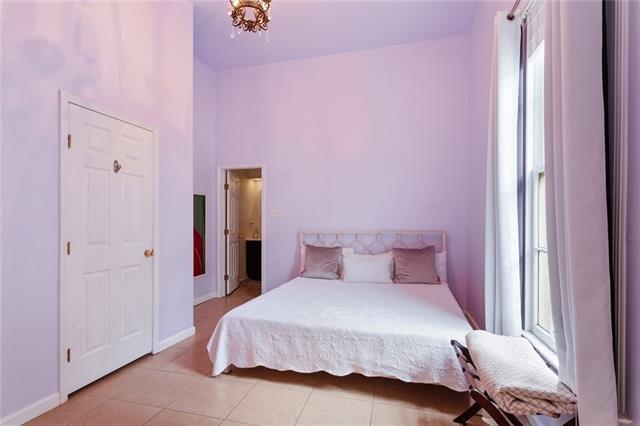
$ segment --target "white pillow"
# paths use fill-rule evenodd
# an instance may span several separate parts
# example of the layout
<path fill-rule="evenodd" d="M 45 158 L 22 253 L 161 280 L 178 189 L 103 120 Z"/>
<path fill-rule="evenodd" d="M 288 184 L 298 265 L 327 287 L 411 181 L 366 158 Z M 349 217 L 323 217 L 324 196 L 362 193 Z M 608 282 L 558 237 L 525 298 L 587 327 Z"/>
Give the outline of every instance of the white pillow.
<path fill-rule="evenodd" d="M 436 267 L 436 271 L 441 283 L 448 283 L 447 268 L 447 260 L 446 251 L 438 252 L 436 251 L 435 259 Z"/>
<path fill-rule="evenodd" d="M 351 248 L 343 248 L 343 279 L 345 282 L 360 283 L 393 283 L 393 256 L 391 252 L 374 255 L 355 254 Z"/>

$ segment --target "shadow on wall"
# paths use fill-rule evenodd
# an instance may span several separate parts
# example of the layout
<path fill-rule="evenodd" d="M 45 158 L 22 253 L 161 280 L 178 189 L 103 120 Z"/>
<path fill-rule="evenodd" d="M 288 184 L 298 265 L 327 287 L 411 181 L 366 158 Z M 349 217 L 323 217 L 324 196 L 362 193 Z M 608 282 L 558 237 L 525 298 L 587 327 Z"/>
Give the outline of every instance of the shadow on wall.
<path fill-rule="evenodd" d="M 31 39 L 23 42 L 20 50 L 22 59 L 26 66 L 41 78 L 49 78 L 59 71 L 64 62 L 64 54 L 61 48 L 47 40 L 41 39 Z"/>
<path fill-rule="evenodd" d="M 146 2 L 2 2 L 3 140 L 3 228 L 2 241 L 13 249 L 2 253 L 3 298 L 2 303 L 2 388 L 11 385 L 12 389 L 0 402 L 0 417 L 11 414 L 58 391 L 58 350 L 59 156 L 59 89 L 65 90 L 160 129 L 160 230 L 163 254 L 159 259 L 161 276 L 159 339 L 166 339 L 190 327 L 193 319 L 191 230 L 192 162 L 191 114 L 193 106 L 192 74 L 193 5 L 186 2 L 157 3 Z M 27 304 L 33 308 L 28 321 L 24 321 L 24 308 Z"/>
<path fill-rule="evenodd" d="M 45 84 L 47 80 L 57 83 L 56 79 L 71 77 L 69 81 L 53 85 L 78 95 L 109 104 L 106 100 L 116 105 L 125 97 L 141 109 L 158 108 L 163 110 L 163 118 L 174 125 L 180 127 L 191 125 L 191 117 L 184 109 L 185 93 L 192 91 L 192 85 L 176 85 L 175 78 L 182 70 L 171 56 L 167 54 L 165 45 L 173 41 L 171 29 L 164 21 L 166 14 L 161 5 L 110 2 L 101 4 L 73 2 L 56 4 L 48 3 L 33 3 L 20 10 L 21 4 L 16 7 L 20 25 L 19 34 L 42 35 L 23 40 L 15 50 L 21 63 L 37 77 L 37 83 Z M 41 86 L 35 83 L 32 90 L 37 91 Z M 132 17 L 133 10 L 142 12 Z M 9 71 L 7 78 L 11 78 L 11 68 L 7 67 Z M 11 61 L 11 54 L 4 58 Z"/>
<path fill-rule="evenodd" d="M 92 22 L 89 5 L 81 3 L 72 3 L 69 16 L 75 17 L 72 32 L 75 63 L 74 67 L 76 74 L 69 89 L 74 93 L 84 93 L 89 87 L 95 87 L 100 80 L 101 75 L 100 52 L 100 44 L 96 35 L 96 30 Z M 64 50 L 49 39 L 37 38 L 23 41 L 20 49 L 22 62 L 41 79 L 54 78 L 62 68 L 65 63 L 65 57 Z M 111 22 L 115 29 L 113 33 L 121 36 L 113 38 L 116 45 L 115 51 L 120 53 L 118 63 L 123 66 L 115 67 L 111 70 L 119 74 L 120 87 L 123 87 L 123 70 L 125 62 L 121 52 L 123 43 L 120 20 L 116 5 L 111 4 Z M 31 16 L 31 23 L 37 28 L 38 13 Z"/>

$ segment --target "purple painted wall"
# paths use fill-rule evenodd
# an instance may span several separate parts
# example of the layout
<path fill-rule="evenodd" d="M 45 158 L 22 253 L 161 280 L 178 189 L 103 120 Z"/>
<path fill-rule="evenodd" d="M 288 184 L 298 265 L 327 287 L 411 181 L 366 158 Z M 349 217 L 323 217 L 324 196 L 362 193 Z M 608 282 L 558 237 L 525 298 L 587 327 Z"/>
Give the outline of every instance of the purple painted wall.
<path fill-rule="evenodd" d="M 216 164 L 266 163 L 265 193 L 267 206 L 264 215 L 267 227 L 265 255 L 267 263 L 265 288 L 271 289 L 287 281 L 297 273 L 297 233 L 301 230 L 443 229 L 449 232 L 449 260 L 451 288 L 462 306 L 466 306 L 467 282 L 468 136 L 469 45 L 467 35 L 430 41 L 217 72 Z M 271 209 L 285 209 L 285 218 L 271 218 Z"/>
<path fill-rule="evenodd" d="M 627 411 L 629 415 L 636 423 L 640 421 L 640 358 L 638 354 L 640 350 L 640 299 L 640 169 L 638 165 L 640 161 L 640 99 L 640 27 L 635 23 L 640 22 L 640 2 L 629 2 L 630 11 L 629 58 L 630 65 L 629 74 L 630 85 L 628 94 L 629 104 L 629 182 L 628 229 L 628 268 L 627 351 Z"/>
<path fill-rule="evenodd" d="M 489 102 L 494 19 L 496 12 L 509 9 L 514 2 L 508 1 L 487 1 L 478 3 L 469 34 L 470 46 L 470 98 L 469 147 L 468 154 L 469 158 L 468 217 L 469 251 L 468 276 L 468 309 L 482 327 L 484 323 L 484 241 L 486 153 L 487 146 Z"/>
<path fill-rule="evenodd" d="M 197 58 L 194 58 L 194 89 L 193 100 L 194 104 L 193 135 L 194 141 L 193 151 L 194 165 L 193 176 L 194 193 L 206 194 L 206 204 L 205 208 L 206 218 L 206 245 L 205 249 L 206 263 L 206 274 L 194 279 L 194 300 L 216 293 L 215 280 L 217 246 L 215 241 L 216 235 L 216 198 L 217 194 L 215 185 L 216 171 L 214 158 L 215 150 L 215 96 L 216 73 Z"/>
<path fill-rule="evenodd" d="M 3 152 L 2 161 L 2 245 L 12 249 L 2 251 L 1 359 L 1 416 L 6 416 L 58 391 L 58 369 L 59 183 L 59 89 L 63 89 L 160 128 L 160 245 L 158 249 L 160 265 L 160 338 L 164 339 L 192 326 L 192 226 L 193 160 L 192 156 L 193 62 L 193 12 L 191 3 L 2 2 L 2 39 Z"/>

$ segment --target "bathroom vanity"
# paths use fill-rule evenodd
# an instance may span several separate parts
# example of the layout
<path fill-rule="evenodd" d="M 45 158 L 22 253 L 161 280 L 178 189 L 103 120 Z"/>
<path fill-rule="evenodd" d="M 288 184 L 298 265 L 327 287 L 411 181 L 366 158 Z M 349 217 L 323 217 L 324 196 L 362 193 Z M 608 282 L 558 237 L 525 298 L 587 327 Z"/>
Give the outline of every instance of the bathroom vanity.
<path fill-rule="evenodd" d="M 261 239 L 246 239 L 246 267 L 247 277 L 252 280 L 261 281 Z"/>

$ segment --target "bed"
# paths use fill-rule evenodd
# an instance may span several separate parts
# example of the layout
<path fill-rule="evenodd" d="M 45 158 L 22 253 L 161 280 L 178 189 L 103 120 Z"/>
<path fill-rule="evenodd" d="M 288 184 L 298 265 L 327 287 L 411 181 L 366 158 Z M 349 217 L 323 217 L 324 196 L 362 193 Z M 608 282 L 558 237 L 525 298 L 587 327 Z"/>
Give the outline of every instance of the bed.
<path fill-rule="evenodd" d="M 324 371 L 337 376 L 343 376 L 354 372 L 367 376 L 396 378 L 407 382 L 440 384 L 457 391 L 467 391 L 467 385 L 450 344 L 451 339 L 463 340 L 470 327 L 446 283 L 436 285 L 357 283 L 296 277 L 292 280 L 232 310 L 221 318 L 208 343 L 207 347 L 213 366 L 213 376 L 220 374 L 230 367 L 247 368 L 261 366 L 278 370 L 291 370 L 304 373 Z M 305 243 L 350 247 L 361 253 L 379 254 L 392 247 L 417 247 L 437 243 L 439 252 L 446 254 L 445 235 L 440 232 L 438 241 L 425 237 L 431 233 L 386 233 L 364 234 L 326 233 L 301 233 L 301 250 Z"/>

